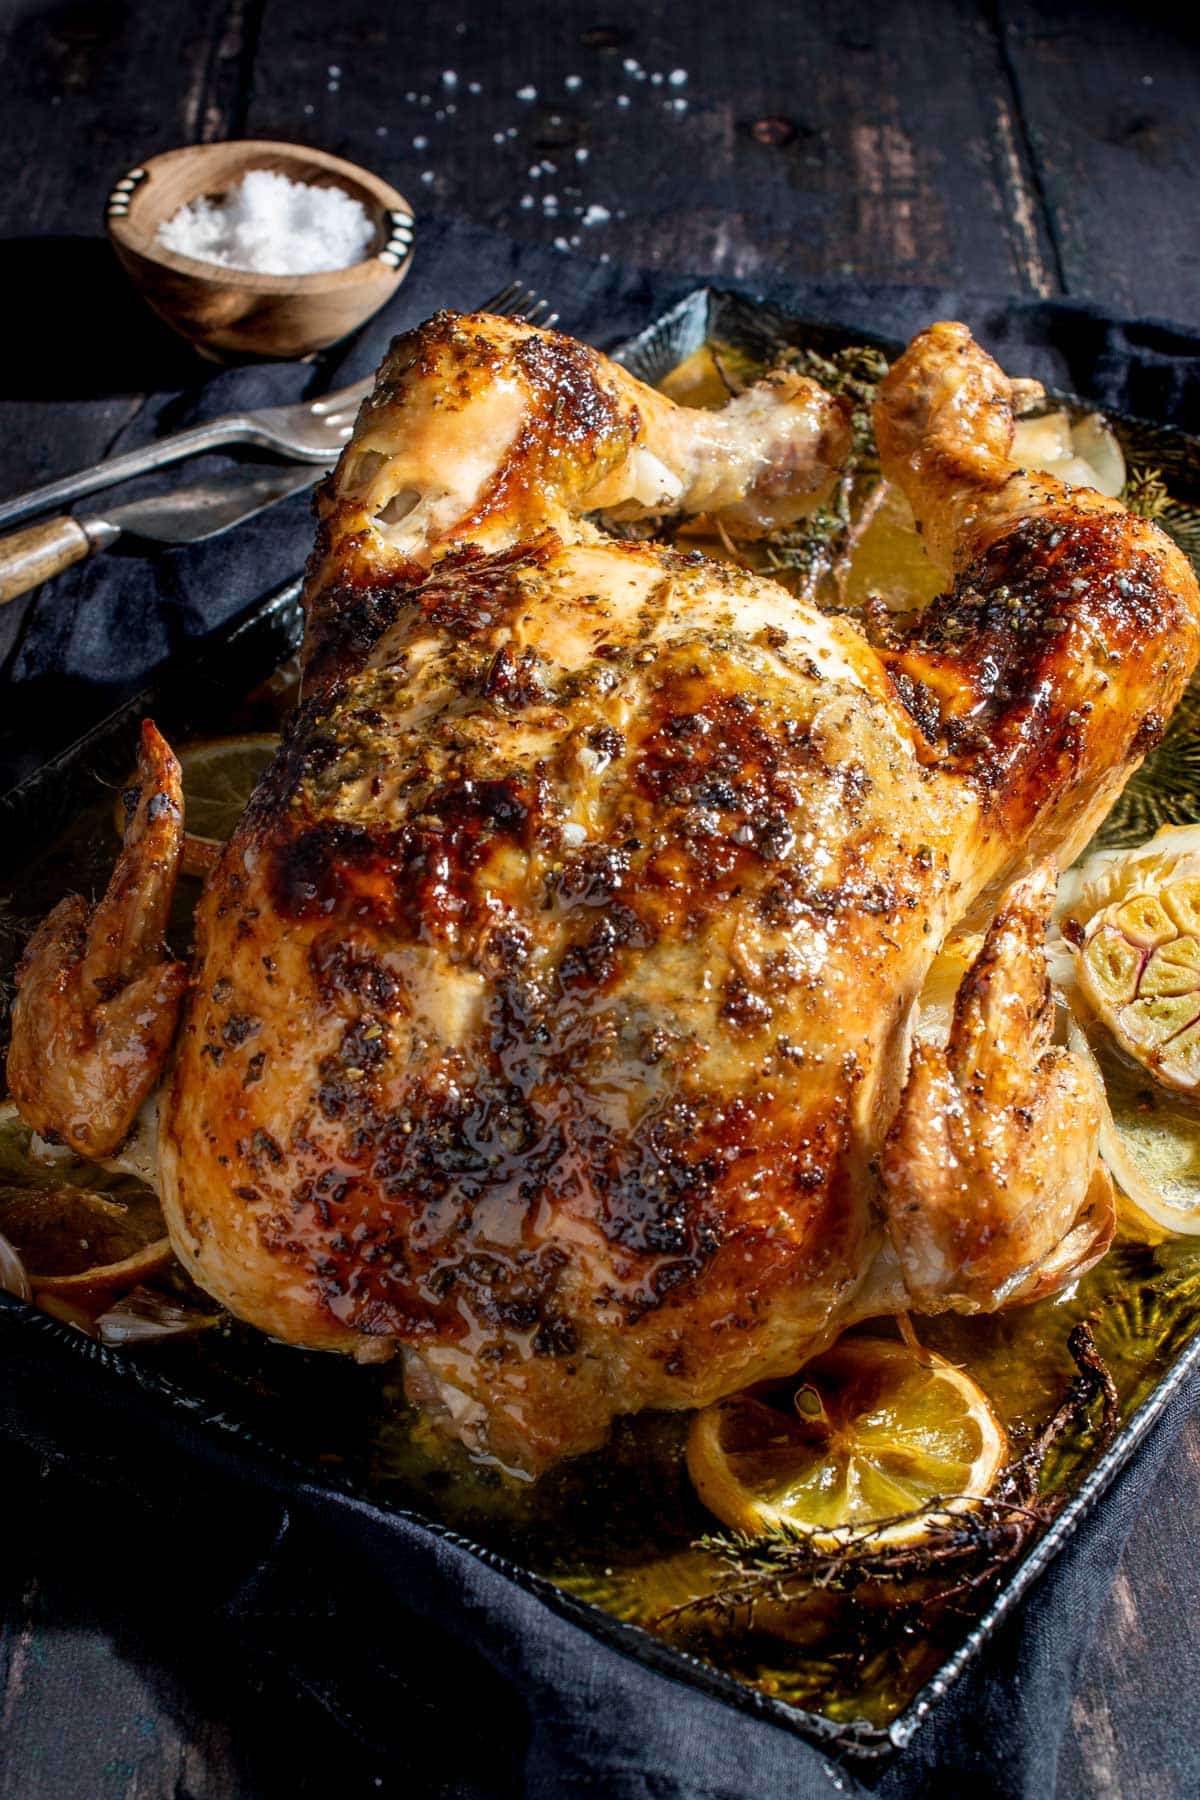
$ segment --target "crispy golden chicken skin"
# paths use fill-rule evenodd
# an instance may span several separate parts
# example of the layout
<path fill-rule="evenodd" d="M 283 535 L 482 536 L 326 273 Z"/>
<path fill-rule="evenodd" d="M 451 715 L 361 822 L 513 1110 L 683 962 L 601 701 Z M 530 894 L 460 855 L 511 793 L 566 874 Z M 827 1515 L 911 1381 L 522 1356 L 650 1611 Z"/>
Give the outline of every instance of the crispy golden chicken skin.
<path fill-rule="evenodd" d="M 678 410 L 570 339 L 479 316 L 441 315 L 395 344 L 321 505 L 307 592 L 306 695 L 284 746 L 207 885 L 199 912 L 197 964 L 161 1130 L 164 1201 L 175 1248 L 204 1287 L 276 1338 L 368 1357 L 403 1353 L 410 1396 L 474 1449 L 530 1470 L 600 1443 L 617 1413 L 695 1405 L 795 1367 L 857 1318 L 906 1309 L 988 1308 L 1055 1290 L 1102 1253 L 1111 1230 L 1111 1191 L 1096 1170 L 1096 1097 L 1085 1069 L 1048 1044 L 1039 940 L 1056 860 L 1073 855 L 1163 727 L 1200 650 L 1200 594 L 1170 540 L 1114 503 L 1012 467 L 1010 383 L 960 325 L 937 325 L 916 339 L 882 388 L 875 420 L 887 476 L 906 490 L 949 585 L 932 609 L 879 641 L 746 572 L 656 545 L 602 537 L 585 515 L 703 510 L 751 532 L 811 505 L 847 444 L 840 406 L 794 376 L 761 386 L 717 416 Z M 930 963 L 950 929 L 1000 907 L 944 1047 L 909 1054 L 911 1018 Z"/>
<path fill-rule="evenodd" d="M 137 787 L 132 796 L 123 850 L 104 896 L 94 909 L 79 895 L 64 897 L 33 935 L 19 964 L 7 1074 L 10 1092 L 26 1121 L 40 1132 L 69 1145 L 83 1157 L 103 1158 L 116 1150 L 128 1134 L 140 1106 L 158 1084 L 172 1044 L 187 976 L 185 965 L 170 958 L 163 941 L 178 872 L 183 840 L 182 781 L 178 762 L 151 722 L 142 725 Z"/>

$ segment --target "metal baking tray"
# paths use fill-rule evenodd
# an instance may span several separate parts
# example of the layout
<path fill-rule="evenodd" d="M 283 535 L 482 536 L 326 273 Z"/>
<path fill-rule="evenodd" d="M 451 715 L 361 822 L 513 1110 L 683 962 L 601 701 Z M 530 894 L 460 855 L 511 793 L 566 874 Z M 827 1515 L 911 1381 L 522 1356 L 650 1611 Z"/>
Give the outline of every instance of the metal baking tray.
<path fill-rule="evenodd" d="M 362 1499 L 452 1541 L 599 1639 L 642 1663 L 783 1727 L 852 1764 L 876 1765 L 901 1750 L 1071 1536 L 1200 1362 L 1200 1302 L 1185 1281 L 1180 1301 L 1108 1450 L 1075 1469 L 1069 1499 L 1023 1561 L 1011 1567 L 980 1617 L 965 1621 L 936 1668 L 885 1718 L 830 1716 L 751 1679 L 733 1656 L 722 1662 L 665 1641 L 631 1620 L 595 1580 L 561 1579 L 524 1553 L 520 1532 L 507 1541 L 503 1524 L 477 1532 L 431 1488 L 404 1486 L 379 1450 L 394 1395 L 377 1371 L 276 1345 L 239 1326 L 180 1346 L 152 1346 L 135 1355 L 106 1348 L 0 1291 L 2 1319 L 42 1361 L 57 1405 L 70 1390 L 73 1365 L 89 1387 L 99 1380 L 169 1428 L 172 1419 L 211 1440 L 213 1454 L 247 1470 L 263 1458 L 308 1488 Z M 269 593 L 239 621 L 215 634 L 201 655 L 177 666 L 0 800 L 0 976 L 18 948 L 24 921 L 6 920 L 4 897 L 19 896 L 33 913 L 72 887 L 103 884 L 117 837 L 92 830 L 83 856 L 78 820 L 104 818 L 133 764 L 138 722 L 152 715 L 170 739 L 181 741 L 270 723 L 269 677 L 294 655 L 302 632 L 298 580 Z M 654 383 L 714 338 L 753 353 L 784 341 L 827 353 L 851 343 L 895 347 L 832 323 L 798 320 L 742 297 L 700 288 L 616 353 L 632 372 Z M 1194 722 L 1200 702 L 1193 694 L 1150 767 L 1136 779 L 1123 816 L 1124 835 L 1141 839 L 1156 823 L 1197 817 Z M 1131 462 L 1160 466 L 1178 506 L 1169 524 L 1195 557 L 1200 551 L 1200 444 L 1168 426 L 1117 418 L 1115 424 Z"/>

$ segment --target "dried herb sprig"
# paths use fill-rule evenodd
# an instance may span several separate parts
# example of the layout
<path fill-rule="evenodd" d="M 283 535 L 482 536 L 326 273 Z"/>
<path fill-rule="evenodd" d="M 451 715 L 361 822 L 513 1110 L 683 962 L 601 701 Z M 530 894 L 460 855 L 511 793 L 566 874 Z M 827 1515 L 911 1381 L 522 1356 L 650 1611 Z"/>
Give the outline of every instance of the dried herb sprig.
<path fill-rule="evenodd" d="M 1166 514 L 1171 504 L 1171 497 L 1160 469 L 1147 466 L 1130 468 L 1121 497 L 1123 504 L 1130 510 L 1149 520 L 1159 520 Z"/>
<path fill-rule="evenodd" d="M 878 479 L 879 461 L 874 439 L 872 417 L 876 392 L 889 367 L 881 352 L 866 345 L 850 345 L 824 355 L 811 348 L 791 348 L 783 352 L 778 361 L 850 402 L 851 446 L 832 495 L 826 503 L 792 527 L 773 534 L 766 548 L 767 564 L 777 572 L 791 572 L 801 578 L 803 588 L 811 597 L 822 577 L 832 572 L 845 550 L 857 511 Z"/>
<path fill-rule="evenodd" d="M 892 1598 L 885 1590 L 910 1590 L 920 1583 L 920 1593 L 896 1593 L 895 1599 L 915 1599 L 921 1609 L 944 1605 L 988 1584 L 1048 1526 L 1062 1502 L 1039 1496 L 1038 1487 L 1049 1453 L 1070 1431 L 1082 1429 L 1098 1402 L 1097 1441 L 1105 1447 L 1116 1429 L 1117 1391 L 1087 1322 L 1073 1328 L 1067 1344 L 1078 1370 L 1057 1410 L 1039 1428 L 1024 1451 L 1003 1470 L 991 1495 L 966 1508 L 938 1498 L 917 1511 L 881 1520 L 869 1527 L 829 1532 L 782 1525 L 763 1535 L 714 1534 L 701 1537 L 694 1546 L 716 1557 L 730 1573 L 715 1589 L 663 1611 L 653 1623 L 661 1629 L 683 1618 L 709 1617 L 750 1625 L 761 1605 L 794 1601 L 817 1592 L 835 1591 L 851 1596 L 873 1588 L 878 1596 Z M 896 1528 L 920 1526 L 920 1538 L 895 1538 Z"/>

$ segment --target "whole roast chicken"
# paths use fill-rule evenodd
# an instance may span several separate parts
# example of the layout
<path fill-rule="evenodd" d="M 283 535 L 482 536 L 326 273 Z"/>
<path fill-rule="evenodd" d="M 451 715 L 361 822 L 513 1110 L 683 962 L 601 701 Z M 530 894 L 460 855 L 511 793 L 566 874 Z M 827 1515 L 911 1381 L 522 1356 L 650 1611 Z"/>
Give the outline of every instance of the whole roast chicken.
<path fill-rule="evenodd" d="M 526 1472 L 600 1444 L 616 1414 L 694 1406 L 797 1367 L 855 1320 L 886 1313 L 987 1310 L 1053 1293 L 1103 1255 L 1113 1232 L 1112 1188 L 1097 1161 L 1099 1098 L 1087 1066 L 1054 1044 L 1042 941 L 1058 868 L 1074 858 L 1164 727 L 1200 652 L 1200 595 L 1185 557 L 1161 531 L 1113 501 L 1012 464 L 1012 385 L 961 324 L 936 324 L 913 341 L 881 387 L 874 422 L 885 477 L 904 490 L 947 589 L 927 610 L 868 631 L 736 566 L 603 531 L 596 521 L 701 513 L 733 537 L 792 522 L 825 491 L 850 441 L 842 403 L 792 372 L 766 379 L 714 414 L 678 408 L 571 339 L 484 315 L 442 314 L 396 342 L 322 499 L 307 589 L 304 697 L 282 748 L 205 886 L 190 981 L 160 944 L 183 831 L 178 766 L 152 726 L 144 732 L 140 797 L 111 889 L 95 912 L 66 900 L 29 945 L 15 1011 L 9 1083 L 28 1121 L 95 1156 L 118 1145 L 161 1072 L 183 1011 L 160 1123 L 161 1191 L 174 1249 L 204 1289 L 275 1338 L 374 1359 L 402 1353 L 410 1398 L 474 1451 Z M 929 965 L 964 920 L 989 926 L 942 1042 L 912 1033 Z"/>

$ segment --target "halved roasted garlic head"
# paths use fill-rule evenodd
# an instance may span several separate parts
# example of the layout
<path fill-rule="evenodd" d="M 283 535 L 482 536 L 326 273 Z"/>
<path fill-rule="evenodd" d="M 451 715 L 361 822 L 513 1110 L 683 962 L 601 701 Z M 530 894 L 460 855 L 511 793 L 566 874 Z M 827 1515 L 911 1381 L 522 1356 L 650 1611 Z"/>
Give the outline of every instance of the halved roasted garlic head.
<path fill-rule="evenodd" d="M 1195 827 L 1167 828 L 1140 849 L 1106 852 L 1092 858 L 1065 878 L 1059 901 L 1059 925 L 1073 951 L 1079 991 L 1089 1011 L 1107 1027 L 1117 1045 L 1162 1085 L 1189 1096 L 1200 1093 L 1200 832 Z"/>

